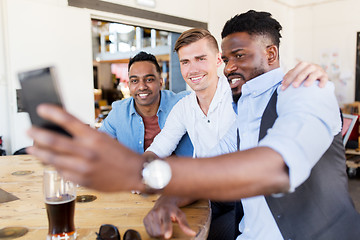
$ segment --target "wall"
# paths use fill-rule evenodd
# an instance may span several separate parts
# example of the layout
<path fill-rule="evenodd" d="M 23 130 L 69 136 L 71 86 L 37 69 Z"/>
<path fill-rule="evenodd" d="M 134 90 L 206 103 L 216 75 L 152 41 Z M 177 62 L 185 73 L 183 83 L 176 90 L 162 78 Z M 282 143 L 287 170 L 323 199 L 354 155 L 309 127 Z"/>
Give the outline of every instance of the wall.
<path fill-rule="evenodd" d="M 349 103 L 354 101 L 356 52 L 356 42 L 357 32 L 360 31 L 360 19 L 358 16 L 360 9 L 360 1 L 354 0 L 345 0 L 295 9 L 294 12 L 295 17 L 294 22 L 296 30 L 294 34 L 294 55 L 296 59 L 305 59 L 319 64 L 326 67 L 331 81 L 335 82 L 337 98 L 340 104 Z"/>
<path fill-rule="evenodd" d="M 17 72 L 52 65 L 56 67 L 60 86 L 66 108 L 86 123 L 92 124 L 94 120 L 91 41 L 91 25 L 89 12 L 65 6 L 59 1 L 36 1 L 12 0 L 10 1 L 2 1 L 3 5 L 4 21 L 3 40 L 7 45 L 2 49 L 6 49 L 5 62 L 1 65 L 7 69 L 5 75 L 7 98 L 6 104 L 9 120 L 5 127 L 10 130 L 4 136 L 9 143 L 6 150 L 11 153 L 20 148 L 32 145 L 32 141 L 26 136 L 26 131 L 30 126 L 29 118 L 27 113 L 17 113 L 15 90 L 19 87 Z"/>
<path fill-rule="evenodd" d="M 7 74 L 6 69 L 6 57 L 5 45 L 6 45 L 4 37 L 4 32 L 0 30 L 0 136 L 4 137 L 3 147 L 8 150 L 10 145 L 10 138 L 8 137 L 10 133 L 9 130 L 9 116 L 8 111 L 9 105 L 7 104 L 8 96 L 7 92 L 8 88 L 8 85 L 6 77 Z M 5 29 L 6 27 L 4 22 L 5 14 L 1 13 L 1 9 L 4 9 L 5 5 L 3 1 L 0 1 L 0 29 Z"/>
<path fill-rule="evenodd" d="M 262 10 L 267 11 L 271 13 L 275 19 L 279 21 L 283 28 L 281 33 L 282 37 L 280 41 L 280 60 L 281 66 L 285 72 L 296 66 L 296 62 L 294 58 L 294 33 L 297 31 L 294 27 L 294 12 L 291 8 L 273 1 L 266 1 Z"/>
<path fill-rule="evenodd" d="M 180 1 L 166 0 L 156 0 L 156 4 L 155 8 L 144 7 L 137 4 L 135 0 L 131 1 L 127 0 L 103 0 L 106 2 L 110 2 L 128 6 L 164 14 L 196 20 L 206 22 L 208 22 L 209 18 L 209 6 L 214 0 L 184 0 Z"/>

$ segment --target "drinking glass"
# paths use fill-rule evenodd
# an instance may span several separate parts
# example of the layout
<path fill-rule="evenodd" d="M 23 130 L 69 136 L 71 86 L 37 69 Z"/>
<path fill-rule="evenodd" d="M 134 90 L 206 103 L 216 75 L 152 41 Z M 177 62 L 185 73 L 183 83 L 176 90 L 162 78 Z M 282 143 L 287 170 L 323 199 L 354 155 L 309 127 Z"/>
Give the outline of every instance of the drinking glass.
<path fill-rule="evenodd" d="M 47 212 L 49 227 L 48 231 L 47 240 L 76 240 L 76 231 L 74 223 L 75 200 L 76 198 L 76 185 L 71 182 L 64 179 L 60 176 L 56 170 L 50 169 L 45 169 L 43 182 L 44 188 L 44 198 Z"/>

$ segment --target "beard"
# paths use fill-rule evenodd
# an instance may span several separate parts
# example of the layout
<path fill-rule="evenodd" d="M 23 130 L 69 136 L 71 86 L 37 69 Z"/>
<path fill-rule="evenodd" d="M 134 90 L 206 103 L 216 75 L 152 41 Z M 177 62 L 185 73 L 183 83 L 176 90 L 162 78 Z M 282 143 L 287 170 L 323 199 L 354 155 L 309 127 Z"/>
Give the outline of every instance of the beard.
<path fill-rule="evenodd" d="M 249 75 L 248 79 L 245 79 L 246 82 L 263 74 L 267 71 L 261 66 L 261 67 L 253 69 L 253 70 Z"/>

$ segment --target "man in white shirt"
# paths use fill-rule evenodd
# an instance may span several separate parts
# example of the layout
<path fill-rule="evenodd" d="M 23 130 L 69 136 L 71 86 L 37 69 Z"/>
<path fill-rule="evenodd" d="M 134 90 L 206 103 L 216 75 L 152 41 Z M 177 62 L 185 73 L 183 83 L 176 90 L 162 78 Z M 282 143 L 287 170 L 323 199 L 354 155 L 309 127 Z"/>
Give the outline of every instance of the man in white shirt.
<path fill-rule="evenodd" d="M 175 45 L 175 51 L 178 53 L 182 75 L 187 84 L 195 91 L 182 99 L 173 107 L 161 132 L 155 137 L 153 142 L 143 155 L 151 155 L 155 154 L 154 158 L 159 157 L 164 158 L 169 156 L 176 148 L 183 135 L 187 132 L 194 147 L 193 157 L 204 157 L 209 156 L 210 150 L 216 146 L 221 138 L 226 134 L 229 128 L 235 121 L 236 115 L 232 106 L 233 101 L 230 87 L 225 76 L 218 77 L 217 72 L 218 67 L 222 64 L 221 56 L 216 39 L 206 29 L 191 29 L 182 33 Z M 234 231 L 234 217 L 233 204 L 227 204 L 219 202 L 212 202 L 212 207 L 213 215 L 210 230 L 210 239 L 231 239 Z M 152 231 L 152 225 L 160 224 L 162 217 L 153 218 L 156 209 L 144 219 L 144 223 L 148 231 Z M 163 206 L 165 202 L 180 201 L 182 206 L 190 203 L 194 201 L 193 199 L 183 199 L 162 197 L 157 201 L 157 206 Z M 163 233 L 149 233 L 153 236 L 161 236 Z"/>
<path fill-rule="evenodd" d="M 160 133 L 155 137 L 153 142 L 146 151 L 146 154 L 154 153 L 159 157 L 163 158 L 169 156 L 173 152 L 182 136 L 187 132 L 194 147 L 193 157 L 203 157 L 207 156 L 209 150 L 213 148 L 224 135 L 235 120 L 236 115 L 232 107 L 232 97 L 230 88 L 226 78 L 223 76 L 219 78 L 217 74 L 217 69 L 222 63 L 221 57 L 216 40 L 206 29 L 190 29 L 182 34 L 177 41 L 175 45 L 175 50 L 179 56 L 180 66 L 182 75 L 187 84 L 194 90 L 190 95 L 186 96 L 175 105 L 169 115 L 164 127 Z"/>

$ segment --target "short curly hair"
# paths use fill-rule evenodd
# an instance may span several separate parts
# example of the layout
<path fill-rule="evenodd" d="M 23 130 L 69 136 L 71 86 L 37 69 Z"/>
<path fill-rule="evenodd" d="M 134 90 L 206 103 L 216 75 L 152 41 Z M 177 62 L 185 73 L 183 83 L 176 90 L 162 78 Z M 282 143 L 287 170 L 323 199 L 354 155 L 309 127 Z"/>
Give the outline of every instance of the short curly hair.
<path fill-rule="evenodd" d="M 161 69 L 158 63 L 156 58 L 153 54 L 147 53 L 143 51 L 141 51 L 132 58 L 131 57 L 128 66 L 128 72 L 130 69 L 131 65 L 135 63 L 136 62 L 148 61 L 154 64 L 156 68 L 156 70 L 160 75 L 161 73 Z"/>
<path fill-rule="evenodd" d="M 282 27 L 278 21 L 273 18 L 271 13 L 265 12 L 258 12 L 253 10 L 249 10 L 249 11 L 245 13 L 239 14 L 235 16 L 226 22 L 221 33 L 222 39 L 229 35 L 233 33 L 240 32 L 245 32 L 251 35 L 255 34 L 256 35 L 262 35 L 267 37 L 271 39 L 272 43 L 279 48 L 281 35 L 280 32 L 282 29 Z"/>

